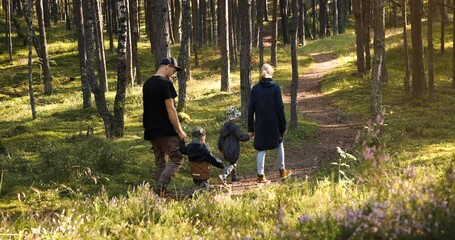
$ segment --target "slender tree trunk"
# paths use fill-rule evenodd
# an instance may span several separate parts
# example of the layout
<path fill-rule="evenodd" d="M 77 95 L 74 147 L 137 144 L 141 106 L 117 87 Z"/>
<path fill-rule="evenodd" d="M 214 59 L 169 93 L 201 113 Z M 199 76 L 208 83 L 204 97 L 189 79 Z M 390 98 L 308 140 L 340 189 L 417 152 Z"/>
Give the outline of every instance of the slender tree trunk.
<path fill-rule="evenodd" d="M 237 5 L 236 0 L 230 0 L 232 1 L 228 1 L 229 17 L 229 21 L 228 19 L 229 25 L 229 40 L 230 66 L 232 70 L 235 69 L 238 63 L 237 42 L 237 29 L 236 23 L 237 25 L 236 18 L 236 10 L 238 9 Z"/>
<path fill-rule="evenodd" d="M 345 33 L 345 29 L 346 15 L 346 7 L 345 0 L 339 0 L 337 1 L 338 5 L 338 32 L 341 34 Z"/>
<path fill-rule="evenodd" d="M 98 0 L 93 0 L 93 4 L 95 17 L 95 31 L 96 37 L 95 35 L 96 41 L 97 58 L 98 74 L 101 91 L 108 91 L 107 71 L 106 62 L 104 43 L 103 26 L 103 19 L 99 4 L 100 4 Z"/>
<path fill-rule="evenodd" d="M 320 0 L 319 9 L 319 23 L 320 21 L 319 30 L 319 34 L 322 38 L 327 36 L 327 31 L 328 33 L 327 26 L 328 16 L 327 9 L 327 5 L 326 5 L 328 0 Z"/>
<path fill-rule="evenodd" d="M 297 20 L 298 13 L 297 0 L 292 0 L 292 4 L 293 20 L 291 32 L 291 48 L 292 70 L 291 96 L 291 111 L 290 128 L 295 129 L 297 126 L 298 119 L 297 112 L 297 98 L 299 74 L 298 70 L 297 45 L 297 38 L 298 18 Z"/>
<path fill-rule="evenodd" d="M 264 46 L 263 42 L 264 28 L 263 22 L 264 8 L 264 1 L 262 0 L 258 0 L 257 9 L 257 23 L 259 35 L 258 41 L 259 51 L 259 64 L 261 67 L 264 63 Z"/>
<path fill-rule="evenodd" d="M 183 67 L 183 70 L 177 73 L 179 86 L 178 103 L 177 109 L 179 112 L 183 111 L 186 107 L 187 93 L 186 89 L 187 83 L 191 76 L 190 55 L 190 51 L 191 21 L 191 15 L 190 0 L 182 0 L 182 37 L 180 49 L 180 54 L 178 60 L 178 64 Z"/>
<path fill-rule="evenodd" d="M 71 20 L 69 10 L 69 6 L 70 8 L 68 1 L 69 0 L 65 0 L 65 15 L 66 29 L 67 31 L 71 31 Z"/>
<path fill-rule="evenodd" d="M 241 109 L 241 113 L 242 121 L 245 122 L 247 121 L 248 113 L 248 108 L 249 96 L 251 88 L 252 80 L 251 72 L 252 68 L 251 62 L 252 50 L 252 40 L 251 11 L 251 0 L 240 0 L 239 3 L 240 27 L 241 31 L 241 43 L 240 66 L 240 79 Z M 277 0 L 274 0 L 274 6 L 276 6 Z M 276 12 L 274 14 L 276 17 Z M 276 24 L 276 18 L 275 21 Z"/>
<path fill-rule="evenodd" d="M 106 2 L 106 20 L 107 24 L 106 24 L 109 41 L 109 51 L 112 55 L 114 52 L 113 33 L 113 14 L 112 5 L 114 5 L 110 2 L 113 0 L 108 0 L 108 2 Z"/>
<path fill-rule="evenodd" d="M 6 48 L 8 52 L 9 57 L 9 61 L 11 61 L 13 60 L 12 55 L 12 45 L 11 26 L 11 3 L 10 1 L 12 0 L 5 0 L 5 6 L 6 24 Z"/>
<path fill-rule="evenodd" d="M 33 70 L 32 61 L 33 54 L 32 49 L 33 45 L 34 31 L 32 20 L 33 20 L 33 5 L 32 0 L 24 0 L 25 16 L 28 28 L 28 36 L 27 40 L 28 50 L 28 82 L 30 101 L 31 111 L 32 115 L 32 119 L 36 119 L 37 118 L 35 99 L 33 87 L 33 78 L 32 74 Z"/>
<path fill-rule="evenodd" d="M 339 32 L 339 26 L 338 22 L 339 18 L 338 1 L 343 1 L 341 0 L 332 0 L 332 6 L 333 12 L 332 10 L 333 22 L 333 35 L 337 35 Z"/>
<path fill-rule="evenodd" d="M 447 17 L 446 10 L 444 5 L 446 2 L 446 0 L 441 0 L 440 10 L 441 12 L 441 25 L 440 46 L 440 50 L 441 54 L 444 54 L 445 46 L 445 22 L 447 21 Z"/>
<path fill-rule="evenodd" d="M 355 17 L 355 26 L 356 42 L 357 64 L 357 72 L 362 75 L 365 71 L 365 63 L 363 43 L 364 43 L 363 39 L 364 35 L 363 31 L 362 10 L 362 0 L 354 0 L 353 4 Z"/>
<path fill-rule="evenodd" d="M 298 29 L 298 34 L 299 44 L 304 46 L 305 44 L 305 5 L 304 0 L 299 0 L 298 5 L 299 3 L 298 22 L 299 20 Z"/>
<path fill-rule="evenodd" d="M 257 20 L 258 9 L 257 2 L 259 0 L 251 0 L 251 17 L 252 35 L 252 39 L 253 45 L 254 47 L 258 47 L 258 37 L 259 39 Z M 255 18 L 256 15 L 256 20 Z"/>
<path fill-rule="evenodd" d="M 94 44 L 95 40 L 94 31 L 95 20 L 94 15 L 94 7 L 92 1 L 82 1 L 84 17 L 84 27 L 86 43 L 86 54 L 87 58 L 86 65 L 87 78 L 89 82 L 90 86 L 95 98 L 95 101 L 98 113 L 103 120 L 105 130 L 105 134 L 107 138 L 111 138 L 111 118 L 106 104 L 105 93 L 101 88 L 96 80 L 95 76 L 94 65 L 94 58 L 95 48 Z"/>
<path fill-rule="evenodd" d="M 168 0 L 153 0 L 154 7 L 152 9 L 152 20 L 154 34 L 152 35 L 153 41 L 153 51 L 155 55 L 155 66 L 157 70 L 161 59 L 170 57 L 171 55 L 169 44 L 169 29 L 166 27 L 169 25 L 167 16 L 169 11 L 168 6 Z"/>
<path fill-rule="evenodd" d="M 435 9 L 436 5 L 435 4 L 435 0 L 429 0 L 428 3 L 429 7 L 428 16 L 427 28 L 428 48 L 428 68 L 429 98 L 430 101 L 434 101 L 434 69 L 434 64 L 433 66 L 434 59 L 434 55 L 433 34 L 433 17 L 436 12 Z"/>
<path fill-rule="evenodd" d="M 49 8 L 49 0 L 36 0 L 38 1 L 42 1 L 42 11 L 44 15 L 43 17 L 44 19 L 45 26 L 46 28 L 50 28 L 51 22 L 51 18 Z M 38 5 L 38 2 L 37 3 Z"/>
<path fill-rule="evenodd" d="M 59 17 L 58 10 L 58 6 L 56 0 L 52 0 L 50 4 L 51 4 L 51 19 L 53 22 L 55 26 L 58 22 Z"/>
<path fill-rule="evenodd" d="M 77 36 L 78 44 L 78 50 L 79 62 L 81 78 L 81 82 L 83 98 L 83 108 L 86 109 L 91 107 L 91 95 L 90 86 L 87 78 L 86 69 L 86 59 L 87 61 L 86 53 L 85 38 L 84 23 L 83 12 L 82 8 L 81 1 L 73 1 L 73 5 L 74 19 Z"/>
<path fill-rule="evenodd" d="M 455 8 L 452 8 L 452 12 L 453 18 L 452 17 L 453 22 L 452 41 L 453 46 L 454 46 L 452 50 L 453 57 L 452 58 L 452 63 L 453 67 L 452 71 L 452 89 L 455 89 Z M 452 4 L 455 4 L 454 0 L 453 2 L 452 0 Z"/>
<path fill-rule="evenodd" d="M 397 28 L 398 26 L 397 8 L 397 2 L 392 1 L 391 3 L 392 5 L 392 16 L 391 21 L 392 19 L 392 24 L 393 28 Z"/>
<path fill-rule="evenodd" d="M 199 0 L 200 2 L 200 22 L 201 26 L 200 31 L 200 39 L 202 44 L 206 45 L 207 41 L 207 5 L 206 0 Z"/>
<path fill-rule="evenodd" d="M 288 19 L 288 4 L 287 0 L 280 0 L 280 11 L 281 17 L 282 33 L 283 43 L 285 44 L 289 44 L 289 38 Z"/>
<path fill-rule="evenodd" d="M 364 38 L 363 36 L 364 44 L 365 64 L 365 71 L 370 71 L 371 69 L 371 53 L 370 55 L 371 49 L 371 44 L 370 46 L 371 38 L 370 34 L 371 18 L 371 0 L 363 0 L 362 5 L 363 28 L 363 30 Z"/>
<path fill-rule="evenodd" d="M 407 4 L 406 0 L 402 0 L 402 7 L 403 27 L 403 45 L 404 49 L 405 65 L 405 70 L 404 83 L 406 95 L 409 96 L 411 92 L 410 85 L 410 67 L 409 58 L 408 47 L 407 26 Z"/>
<path fill-rule="evenodd" d="M 118 138 L 123 137 L 124 131 L 124 122 L 125 102 L 126 96 L 127 74 L 127 65 L 126 52 L 128 24 L 127 23 L 128 19 L 127 4 L 124 0 L 117 0 L 118 10 L 118 23 L 119 27 L 118 34 L 118 39 L 117 56 L 118 60 L 117 67 L 117 91 L 115 99 L 114 108 L 114 115 L 112 123 L 112 137 Z"/>
<path fill-rule="evenodd" d="M 229 51 L 230 53 L 229 44 L 229 32 L 228 34 L 229 26 L 229 21 L 228 0 L 219 0 L 219 4 L 220 12 L 219 16 L 220 40 L 220 44 L 219 42 L 221 53 L 221 91 L 226 92 L 230 92 L 230 68 Z"/>
<path fill-rule="evenodd" d="M 193 46 L 192 48 L 194 52 L 194 56 L 195 58 L 194 62 L 194 66 L 197 67 L 199 66 L 198 57 L 198 51 L 199 47 L 201 44 L 199 37 L 200 37 L 200 33 L 199 35 L 201 25 L 200 24 L 199 4 L 199 0 L 192 0 L 191 9 L 192 7 L 192 27 L 191 42 Z"/>
<path fill-rule="evenodd" d="M 174 38 L 177 43 L 180 43 L 181 39 L 181 29 L 182 11 L 182 4 L 181 0 L 173 0 L 174 11 L 173 18 L 173 23 L 172 21 L 173 27 Z"/>
<path fill-rule="evenodd" d="M 138 10 L 138 6 L 139 0 L 129 0 L 130 6 L 130 18 L 129 16 L 131 28 L 130 29 L 131 33 L 131 37 L 132 69 L 132 81 L 133 85 L 135 84 L 140 85 L 142 84 L 141 75 L 138 56 L 138 44 L 140 33 L 139 34 L 138 14 L 139 14 Z"/>
<path fill-rule="evenodd" d="M 42 68 L 44 79 L 44 93 L 47 95 L 51 95 L 53 91 L 52 84 L 52 78 L 50 70 L 49 59 L 48 51 L 47 47 L 46 28 L 44 21 L 43 4 L 43 0 L 38 0 L 37 5 L 38 5 L 37 12 L 39 28 L 40 36 L 40 42 L 41 46 L 40 47 L 42 54 Z"/>
<path fill-rule="evenodd" d="M 313 11 L 312 18 L 312 28 L 313 40 L 317 38 L 317 11 L 316 13 L 317 2 L 316 0 L 312 0 L 312 13 Z"/>
<path fill-rule="evenodd" d="M 277 46 L 278 26 L 277 14 L 278 8 L 278 0 L 273 0 L 272 5 L 273 3 L 272 10 L 272 22 L 271 26 L 272 30 L 271 49 L 271 65 L 276 67 L 277 65 Z"/>
<path fill-rule="evenodd" d="M 423 56 L 422 29 L 422 15 L 423 6 L 422 0 L 414 0 L 410 1 L 411 23 L 411 29 L 412 51 L 412 88 L 412 94 L 414 98 L 419 98 L 423 97 L 425 90 L 426 85 L 425 81 L 425 77 L 423 60 Z"/>
<path fill-rule="evenodd" d="M 378 115 L 382 115 L 381 107 L 382 103 L 381 85 L 382 79 L 382 65 L 386 63 L 383 58 L 385 50 L 385 30 L 384 13 L 385 15 L 384 6 L 384 0 L 373 0 L 374 22 L 374 53 L 372 75 L 372 91 L 371 106 L 372 120 Z"/>
<path fill-rule="evenodd" d="M 217 45 L 218 41 L 218 35 L 217 20 L 217 16 L 215 2 L 217 1 L 213 0 L 210 0 L 210 4 L 211 22 L 211 27 L 212 43 L 216 45 Z"/>

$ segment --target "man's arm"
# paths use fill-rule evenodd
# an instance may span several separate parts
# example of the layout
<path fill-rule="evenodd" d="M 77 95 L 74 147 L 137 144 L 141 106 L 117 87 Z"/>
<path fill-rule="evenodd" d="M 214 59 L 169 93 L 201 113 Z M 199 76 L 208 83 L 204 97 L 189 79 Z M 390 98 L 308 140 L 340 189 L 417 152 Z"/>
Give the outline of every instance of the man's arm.
<path fill-rule="evenodd" d="M 178 117 L 177 112 L 174 105 L 174 100 L 171 98 L 165 100 L 166 107 L 169 119 L 172 124 L 177 132 L 180 138 L 181 139 L 187 138 L 186 137 L 187 135 L 186 134 L 183 130 L 179 121 Z"/>

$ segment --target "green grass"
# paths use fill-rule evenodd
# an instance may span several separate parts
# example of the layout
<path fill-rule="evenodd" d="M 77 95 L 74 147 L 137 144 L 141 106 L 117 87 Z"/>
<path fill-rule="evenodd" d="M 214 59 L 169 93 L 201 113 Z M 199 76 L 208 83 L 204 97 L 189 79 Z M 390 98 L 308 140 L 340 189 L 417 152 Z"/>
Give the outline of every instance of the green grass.
<path fill-rule="evenodd" d="M 450 43 L 446 55 L 437 55 L 435 62 L 436 84 L 436 101 L 413 100 L 405 96 L 402 81 L 404 73 L 399 29 L 387 32 L 389 82 L 383 87 L 383 100 L 386 107 L 385 126 L 381 126 L 382 133 L 379 139 L 372 132 L 363 136 L 365 145 L 354 148 L 355 161 L 340 156 L 340 161 L 348 164 L 341 169 L 353 180 L 338 180 L 338 169 L 327 165 L 308 179 L 292 179 L 277 185 L 257 188 L 241 195 L 228 195 L 220 191 L 204 193 L 196 198 L 169 202 L 155 197 L 149 189 L 152 184 L 153 160 L 150 144 L 142 140 L 142 110 L 141 87 L 128 89 L 125 122 L 126 137 L 115 140 L 104 140 L 103 123 L 94 109 L 82 110 L 77 53 L 73 35 L 65 32 L 61 24 L 50 31 L 49 42 L 56 93 L 51 96 L 42 95 L 38 66 L 34 64 L 34 72 L 38 119 L 32 122 L 27 93 L 26 49 L 15 44 L 15 60 L 11 63 L 6 62 L 6 53 L 0 54 L 0 138 L 11 154 L 11 159 L 0 154 L 0 169 L 3 173 L 0 200 L 1 217 L 0 234 L 13 238 L 48 238 L 63 239 L 122 238 L 131 239 L 154 238 L 176 239 L 187 238 L 230 239 L 234 238 L 269 239 L 423 239 L 448 239 L 454 234 L 455 200 L 453 195 L 455 178 L 455 148 L 453 120 L 454 90 L 450 89 L 451 70 Z M 367 119 L 369 115 L 370 75 L 355 75 L 355 36 L 350 31 L 346 34 L 309 42 L 298 50 L 301 75 L 312 65 L 310 55 L 324 52 L 336 54 L 339 65 L 324 81 L 323 90 L 344 113 L 355 119 Z M 232 71 L 232 92 L 220 93 L 219 56 L 217 48 L 207 47 L 199 49 L 199 66 L 192 71 L 192 79 L 188 84 L 188 105 L 185 110 L 186 118 L 182 125 L 188 133 L 195 126 L 206 127 L 208 144 L 215 150 L 219 129 L 224 120 L 225 109 L 232 104 L 240 107 L 239 71 Z M 307 138 L 315 135 L 317 124 L 300 115 L 299 127 L 287 135 L 285 148 L 294 153 Z M 279 46 L 278 65 L 274 77 L 284 90 L 291 87 L 290 46 Z M 238 170 L 241 175 L 255 175 L 255 152 L 250 143 L 243 143 Z M 153 59 L 146 38 L 141 38 L 139 55 L 143 80 L 154 72 Z M 188 167 L 185 163 L 171 184 L 174 191 L 192 186 Z M 114 90 L 116 75 L 116 55 L 107 54 L 109 84 Z M 389 158 L 381 156 L 366 158 L 363 152 L 373 146 L 383 147 Z M 256 49 L 253 61 L 253 83 L 258 82 L 258 59 Z M 107 93 L 108 107 L 112 109 L 115 92 Z M 86 135 L 87 127 L 94 127 L 94 135 Z M 178 46 L 172 46 L 173 55 L 178 56 Z M 274 161 L 268 161 L 266 167 L 276 167 Z M 289 120 L 290 110 L 288 105 L 284 107 Z M 69 81 L 69 77 L 76 77 L 76 81 Z M 440 40 L 435 32 L 435 43 Z M 266 62 L 270 54 L 266 49 Z"/>

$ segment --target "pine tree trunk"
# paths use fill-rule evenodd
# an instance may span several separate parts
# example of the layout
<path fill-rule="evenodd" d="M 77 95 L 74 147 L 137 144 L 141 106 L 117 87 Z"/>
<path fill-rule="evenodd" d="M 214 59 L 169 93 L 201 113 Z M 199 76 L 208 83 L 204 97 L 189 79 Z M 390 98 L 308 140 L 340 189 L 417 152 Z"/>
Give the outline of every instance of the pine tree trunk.
<path fill-rule="evenodd" d="M 69 5 L 68 0 L 65 0 L 65 15 L 66 29 L 67 31 L 71 31 L 71 20 L 69 10 Z"/>
<path fill-rule="evenodd" d="M 12 45 L 11 26 L 11 3 L 10 1 L 12 0 L 5 0 L 5 4 L 6 26 L 6 48 L 8 52 L 9 57 L 9 61 L 11 61 L 13 60 L 12 55 Z"/>
<path fill-rule="evenodd" d="M 319 24 L 320 29 L 319 32 L 319 36 L 322 38 L 327 36 L 327 22 L 328 18 L 327 11 L 327 0 L 320 0 L 319 9 L 319 20 L 320 26 Z"/>
<path fill-rule="evenodd" d="M 313 34 L 312 38 L 313 40 L 317 38 L 317 11 L 316 13 L 317 2 L 316 0 L 312 0 L 312 34 Z"/>
<path fill-rule="evenodd" d="M 33 5 L 32 0 L 24 0 L 25 16 L 28 28 L 28 36 L 27 40 L 28 50 L 28 82 L 30 101 L 31 111 L 32 115 L 32 119 L 36 119 L 37 117 L 35 99 L 33 87 L 33 74 L 32 76 L 33 68 L 32 63 L 33 51 L 32 53 L 34 34 L 34 30 L 32 21 L 33 19 Z"/>
<path fill-rule="evenodd" d="M 357 72 L 362 75 L 365 71 L 365 63 L 363 43 L 364 43 L 363 39 L 364 35 L 363 30 L 362 7 L 362 0 L 354 0 L 353 4 L 355 17 L 355 26 L 356 42 L 357 68 Z"/>
<path fill-rule="evenodd" d="M 441 0 L 442 3 L 440 7 L 441 15 L 441 28 L 440 33 L 441 31 L 440 38 L 440 50 L 441 54 L 444 54 L 445 48 L 445 38 L 444 40 L 445 34 L 445 21 L 447 21 L 447 16 L 444 4 L 445 4 L 446 0 Z"/>
<path fill-rule="evenodd" d="M 297 35 L 298 21 L 297 17 L 298 15 L 298 11 L 297 0 L 292 0 L 292 11 L 293 19 L 291 33 L 291 51 L 292 71 L 291 94 L 291 111 L 290 128 L 294 130 L 297 126 L 298 121 L 297 110 L 297 100 L 298 84 L 299 76 L 298 65 L 297 50 L 298 52 L 297 43 Z"/>
<path fill-rule="evenodd" d="M 179 112 L 183 111 L 186 107 L 187 94 L 186 89 L 187 83 L 191 76 L 190 55 L 190 51 L 191 21 L 191 15 L 190 0 L 182 0 L 182 37 L 180 49 L 180 54 L 178 60 L 178 64 L 183 67 L 183 70 L 177 73 L 178 79 L 179 90 L 178 99 L 178 104 L 177 109 Z"/>
<path fill-rule="evenodd" d="M 73 1 L 73 12 L 76 31 L 78 43 L 78 50 L 79 62 L 81 78 L 81 82 L 83 98 L 83 108 L 86 109 L 91 107 L 91 95 L 90 86 L 87 78 L 86 71 L 86 58 L 87 60 L 86 54 L 85 39 L 84 22 L 83 15 L 82 6 L 80 1 Z"/>
<path fill-rule="evenodd" d="M 161 59 L 170 57 L 171 56 L 169 44 L 169 30 L 167 26 L 169 25 L 167 16 L 169 11 L 168 6 L 168 0 L 153 0 L 154 7 L 152 9 L 152 22 L 154 34 L 152 34 L 153 44 L 152 44 L 155 57 L 155 66 L 157 70 Z"/>
<path fill-rule="evenodd" d="M 298 5 L 299 3 L 298 21 L 299 19 L 298 30 L 298 34 L 299 44 L 303 46 L 305 45 L 305 5 L 304 0 L 299 0 Z"/>
<path fill-rule="evenodd" d="M 364 38 L 363 36 L 364 44 L 365 64 L 365 71 L 370 71 L 371 69 L 371 53 L 370 55 L 371 49 L 371 44 L 370 46 L 371 38 L 370 34 L 371 16 L 371 0 L 363 0 L 362 3 L 362 8 L 363 26 L 363 30 Z"/>
<path fill-rule="evenodd" d="M 45 26 L 46 28 L 50 28 L 51 22 L 51 18 L 49 8 L 49 0 L 37 0 L 37 5 L 39 1 L 42 1 L 42 8 L 41 8 L 44 15 L 43 17 L 44 19 Z"/>
<path fill-rule="evenodd" d="M 252 35 L 252 39 L 253 45 L 254 47 L 258 47 L 258 39 L 259 35 L 258 33 L 257 16 L 258 12 L 257 1 L 259 0 L 251 0 L 251 17 Z M 256 16 L 256 20 L 255 18 L 254 16 Z"/>
<path fill-rule="evenodd" d="M 435 0 L 429 0 L 428 22 L 427 22 L 428 52 L 428 67 L 429 95 L 429 99 L 430 101 L 434 101 L 434 64 L 433 66 L 434 56 L 433 35 L 433 17 L 435 13 Z"/>
<path fill-rule="evenodd" d="M 111 125 L 111 121 L 107 107 L 106 102 L 105 96 L 105 92 L 101 90 L 98 82 L 96 81 L 94 67 L 94 58 L 95 48 L 94 44 L 95 40 L 94 31 L 95 20 L 94 15 L 94 7 L 92 1 L 82 1 L 84 18 L 84 28 L 86 44 L 86 58 L 87 56 L 86 66 L 87 78 L 90 85 L 91 91 L 93 92 L 98 113 L 103 120 L 105 130 L 105 134 L 107 138 L 112 138 Z"/>
<path fill-rule="evenodd" d="M 51 19 L 55 26 L 58 22 L 59 17 L 58 10 L 58 6 L 56 0 L 52 0 L 54 1 L 51 1 Z"/>
<path fill-rule="evenodd" d="M 112 137 L 116 138 L 123 137 L 124 131 L 124 122 L 125 102 L 126 96 L 127 74 L 128 76 L 127 70 L 126 47 L 128 26 L 127 22 L 128 20 L 127 3 L 125 3 L 125 0 L 117 0 L 118 10 L 118 23 L 119 27 L 118 34 L 118 41 L 117 56 L 118 60 L 117 67 L 117 90 L 114 105 L 114 115 L 112 125 Z"/>
<path fill-rule="evenodd" d="M 217 19 L 217 15 L 216 11 L 215 0 L 210 0 L 210 4 L 211 22 L 211 29 L 212 43 L 216 45 L 217 45 L 218 41 L 218 36 Z"/>
<path fill-rule="evenodd" d="M 412 54 L 412 94 L 414 98 L 419 98 L 423 97 L 425 90 L 425 77 L 423 60 L 423 56 L 422 29 L 422 12 L 423 8 L 422 4 L 422 0 L 414 0 L 410 1 L 411 23 Z"/>
<path fill-rule="evenodd" d="M 228 6 L 229 12 L 228 10 L 229 17 L 229 21 L 228 19 L 229 25 L 229 43 L 230 63 L 231 71 L 235 69 L 238 63 L 237 45 L 237 41 L 236 16 L 236 11 L 237 7 L 236 0 L 230 0 L 232 1 L 228 1 Z"/>
<path fill-rule="evenodd" d="M 272 5 L 273 3 L 272 10 L 272 29 L 271 48 L 271 65 L 275 67 L 277 66 L 277 45 L 278 25 L 277 15 L 278 7 L 278 0 L 273 0 Z"/>
<path fill-rule="evenodd" d="M 131 44 L 132 64 L 132 68 L 133 66 L 132 73 L 132 81 L 134 87 L 134 84 L 140 85 L 142 84 L 141 75 L 138 56 L 138 43 L 140 34 L 139 30 L 138 17 L 139 12 L 138 11 L 138 6 L 139 0 L 129 0 L 130 8 L 130 18 L 129 16 L 131 28 Z"/>
<path fill-rule="evenodd" d="M 95 18 L 95 32 L 96 44 L 97 56 L 96 54 L 97 59 L 98 73 L 99 80 L 101 91 L 108 91 L 107 73 L 106 62 L 104 42 L 103 27 L 103 19 L 99 4 L 99 0 L 93 0 L 92 5 L 93 3 Z"/>
<path fill-rule="evenodd" d="M 343 1 L 341 0 L 332 0 L 332 4 L 333 12 L 332 10 L 333 20 L 333 35 L 337 35 L 339 32 L 339 16 L 338 1 Z"/>
<path fill-rule="evenodd" d="M 41 44 L 40 48 L 42 57 L 41 62 L 42 60 L 42 68 L 44 79 L 44 93 L 47 95 L 51 95 L 53 91 L 52 84 L 52 78 L 50 70 L 49 59 L 47 44 L 46 31 L 46 27 L 44 21 L 43 4 L 43 0 L 38 0 L 37 3 L 37 12 L 39 28 L 40 36 L 40 44 Z"/>
<path fill-rule="evenodd" d="M 200 25 L 201 23 L 200 34 L 201 44 L 206 45 L 207 41 L 207 7 L 206 0 L 199 0 L 200 2 Z"/>
<path fill-rule="evenodd" d="M 252 42 L 251 15 L 251 0 L 240 0 L 239 3 L 240 27 L 241 35 L 240 67 L 240 79 L 241 109 L 241 113 L 242 121 L 245 122 L 247 121 L 248 113 L 248 108 L 250 89 L 251 91 L 252 77 L 251 73 L 252 67 L 251 63 L 252 47 Z M 274 4 L 278 1 L 274 0 Z M 276 17 L 276 12 L 274 14 Z"/>
<path fill-rule="evenodd" d="M 280 11 L 281 17 L 282 33 L 283 43 L 285 44 L 289 44 L 289 40 L 288 17 L 288 4 L 287 0 L 280 0 Z"/>
<path fill-rule="evenodd" d="M 338 5 L 338 30 L 339 34 L 341 34 L 345 33 L 345 29 L 346 13 L 346 7 L 345 0 L 339 0 L 337 1 Z"/>
<path fill-rule="evenodd" d="M 406 95 L 409 96 L 411 92 L 410 85 L 410 67 L 408 49 L 407 25 L 407 5 L 406 0 L 402 0 L 402 7 L 403 27 L 403 45 L 404 49 L 405 65 L 405 70 L 404 83 Z"/>
<path fill-rule="evenodd" d="M 106 24 L 109 41 L 109 51 L 112 55 L 114 52 L 113 33 L 113 14 L 112 5 L 114 5 L 110 2 L 113 0 L 108 0 L 108 2 L 106 2 Z"/>
<path fill-rule="evenodd" d="M 264 27 L 263 23 L 264 7 L 264 1 L 262 0 L 258 0 L 257 9 L 257 23 L 259 35 L 258 41 L 259 51 L 259 64 L 261 67 L 264 63 L 264 46 L 263 41 Z"/>
<path fill-rule="evenodd" d="M 181 33 L 182 9 L 182 4 L 181 0 L 173 0 L 173 7 L 174 5 L 173 14 L 173 23 L 172 21 L 173 29 L 173 33 L 176 43 L 180 43 L 181 41 Z"/>
<path fill-rule="evenodd" d="M 229 21 L 228 0 L 219 0 L 220 16 L 219 14 L 220 43 L 219 42 L 221 53 L 221 91 L 226 92 L 230 92 L 230 68 L 229 51 L 230 53 L 229 44 L 229 32 L 228 34 L 229 26 Z"/>
<path fill-rule="evenodd" d="M 385 50 L 385 28 L 384 15 L 385 13 L 384 8 L 384 4 L 383 0 L 373 0 L 374 24 L 374 53 L 372 75 L 372 91 L 371 106 L 372 120 L 378 115 L 382 115 L 381 107 L 382 103 L 381 89 L 382 71 L 382 64 L 386 64 L 383 58 Z"/>

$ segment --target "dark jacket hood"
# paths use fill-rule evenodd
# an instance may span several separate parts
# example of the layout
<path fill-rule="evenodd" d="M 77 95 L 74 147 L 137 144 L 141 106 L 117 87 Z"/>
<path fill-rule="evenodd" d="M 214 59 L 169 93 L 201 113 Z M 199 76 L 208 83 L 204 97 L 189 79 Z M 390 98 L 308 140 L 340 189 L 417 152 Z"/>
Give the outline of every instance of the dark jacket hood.
<path fill-rule="evenodd" d="M 275 83 L 273 80 L 274 79 L 268 78 L 262 78 L 259 83 L 262 86 L 268 88 L 276 84 Z"/>
<path fill-rule="evenodd" d="M 221 135 L 223 138 L 229 135 L 234 131 L 235 131 L 236 128 L 234 127 L 237 126 L 233 123 L 228 121 L 228 122 L 225 123 L 223 128 L 222 129 Z"/>

